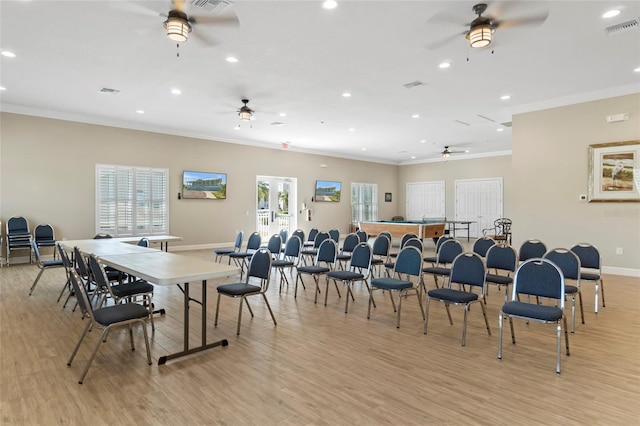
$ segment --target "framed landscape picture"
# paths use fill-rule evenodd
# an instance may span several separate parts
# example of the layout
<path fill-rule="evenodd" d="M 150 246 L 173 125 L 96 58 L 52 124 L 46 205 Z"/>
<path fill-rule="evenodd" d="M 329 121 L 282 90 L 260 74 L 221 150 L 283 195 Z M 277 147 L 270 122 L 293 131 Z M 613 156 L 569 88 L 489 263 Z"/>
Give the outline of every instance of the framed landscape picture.
<path fill-rule="evenodd" d="M 182 198 L 187 199 L 202 199 L 217 200 L 226 199 L 227 179 L 227 175 L 223 173 L 202 172 L 185 170 L 183 173 L 182 192 Z"/>
<path fill-rule="evenodd" d="M 640 141 L 627 141 L 621 142 L 594 144 L 589 146 L 589 202 L 640 202 Z"/>

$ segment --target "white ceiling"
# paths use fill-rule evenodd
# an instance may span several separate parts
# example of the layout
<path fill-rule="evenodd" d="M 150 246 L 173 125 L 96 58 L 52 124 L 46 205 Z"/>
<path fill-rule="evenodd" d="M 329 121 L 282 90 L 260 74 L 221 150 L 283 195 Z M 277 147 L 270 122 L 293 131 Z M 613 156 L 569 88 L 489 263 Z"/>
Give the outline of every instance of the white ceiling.
<path fill-rule="evenodd" d="M 614 1 L 492 2 L 486 14 L 508 19 L 549 14 L 543 24 L 497 29 L 491 47 L 472 51 L 462 33 L 473 18 L 473 1 L 340 1 L 336 10 L 321 9 L 321 1 L 238 1 L 221 16 L 237 16 L 239 25 L 196 24 L 189 40 L 178 47 L 164 35 L 162 14 L 170 10 L 171 1 L 0 1 L 0 49 L 16 53 L 16 58 L 1 57 L 1 110 L 281 149 L 285 141 L 291 150 L 398 164 L 435 160 L 444 146 L 469 152 L 458 157 L 492 155 L 511 152 L 511 129 L 500 124 L 510 122 L 514 113 L 620 95 L 640 91 L 640 34 L 638 29 L 607 36 L 603 28 L 640 17 L 640 1 Z M 239 125 L 237 110 L 246 96 L 255 112 L 255 120 Z M 220 16 L 192 6 L 186 12 L 196 16 Z M 614 7 L 622 10 L 619 16 L 605 20 L 601 14 Z M 402 85 L 419 80 L 427 85 L 408 89 Z M 98 93 L 102 87 L 120 90 L 118 95 Z M 448 70 L 437 67 L 443 60 L 452 62 Z M 216 41 L 214 46 L 203 42 L 197 35 Z M 224 59 L 231 54 L 240 60 L 231 64 Z M 171 88 L 180 88 L 182 95 L 170 94 Z M 506 102 L 499 98 L 507 93 L 512 97 Z M 346 90 L 353 95 L 348 99 L 341 96 Z"/>

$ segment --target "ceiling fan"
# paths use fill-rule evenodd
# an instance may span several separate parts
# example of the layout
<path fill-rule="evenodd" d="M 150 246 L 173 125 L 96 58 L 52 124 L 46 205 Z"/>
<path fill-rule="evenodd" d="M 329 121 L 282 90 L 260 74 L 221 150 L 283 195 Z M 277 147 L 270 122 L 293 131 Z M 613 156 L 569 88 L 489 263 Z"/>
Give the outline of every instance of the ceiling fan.
<path fill-rule="evenodd" d="M 178 43 L 186 42 L 191 34 L 209 46 L 213 46 L 218 43 L 208 38 L 202 31 L 194 31 L 194 26 L 209 25 L 226 25 L 237 26 L 239 22 L 235 13 L 225 11 L 233 4 L 231 0 L 171 0 L 171 10 L 167 13 L 160 13 L 145 6 L 131 2 L 110 2 L 119 9 L 131 12 L 155 17 L 160 16 L 164 18 L 163 26 L 166 32 L 168 38 Z M 187 10 L 190 6 L 193 9 L 197 8 L 208 14 L 196 16 L 192 14 L 187 14 Z"/>
<path fill-rule="evenodd" d="M 238 109 L 238 114 L 240 118 L 241 121 L 249 121 L 253 119 L 254 119 L 254 110 L 253 110 L 247 106 L 249 105 L 247 105 L 249 101 L 248 99 L 242 99 L 242 101 L 244 105 Z"/>
<path fill-rule="evenodd" d="M 542 24 L 548 18 L 548 11 L 546 11 L 517 18 L 509 19 L 503 19 L 498 17 L 504 10 L 486 14 L 485 13 L 489 7 L 487 3 L 478 3 L 473 6 L 472 10 L 477 16 L 472 22 L 463 25 L 467 28 L 461 33 L 457 33 L 427 46 L 431 49 L 436 49 L 458 38 L 462 35 L 468 40 L 471 48 L 481 48 L 489 46 L 492 43 L 494 34 L 498 28 L 503 29 L 530 25 L 530 26 Z M 460 25 L 459 18 L 450 19 L 442 14 L 437 14 L 429 22 L 443 22 L 452 21 Z M 514 7 L 518 2 L 500 2 L 496 8 Z"/>
<path fill-rule="evenodd" d="M 450 151 L 449 146 L 445 146 L 443 151 L 441 153 L 442 157 L 446 159 L 450 157 L 451 154 L 456 154 L 469 152 L 465 150 L 463 151 L 459 151 L 451 150 Z"/>

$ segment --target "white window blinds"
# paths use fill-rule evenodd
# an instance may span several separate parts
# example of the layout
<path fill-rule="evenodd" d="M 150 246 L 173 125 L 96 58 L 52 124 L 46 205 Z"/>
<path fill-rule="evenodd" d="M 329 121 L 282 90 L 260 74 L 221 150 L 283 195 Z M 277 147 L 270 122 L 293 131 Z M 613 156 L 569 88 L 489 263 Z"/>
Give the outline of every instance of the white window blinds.
<path fill-rule="evenodd" d="M 128 236 L 162 234 L 168 234 L 168 170 L 148 168 L 97 164 L 96 169 L 96 233 L 109 233 L 114 236 Z"/>
<path fill-rule="evenodd" d="M 361 221 L 378 221 L 378 184 L 360 183 L 351 183 L 352 223 L 356 224 Z"/>

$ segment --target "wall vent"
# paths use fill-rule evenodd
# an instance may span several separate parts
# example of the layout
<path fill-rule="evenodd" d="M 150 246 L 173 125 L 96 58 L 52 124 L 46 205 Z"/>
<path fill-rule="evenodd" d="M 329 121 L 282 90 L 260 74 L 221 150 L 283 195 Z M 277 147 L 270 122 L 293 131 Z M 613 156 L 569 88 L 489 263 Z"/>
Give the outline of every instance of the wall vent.
<path fill-rule="evenodd" d="M 199 8 L 208 12 L 221 13 L 234 4 L 231 0 L 190 0 L 190 4 L 195 8 Z"/>
<path fill-rule="evenodd" d="M 103 88 L 99 90 L 100 93 L 111 94 L 119 94 L 120 92 L 120 90 L 108 88 Z"/>
<path fill-rule="evenodd" d="M 426 86 L 427 84 L 421 81 L 417 80 L 412 82 L 404 84 L 403 83 L 403 87 L 410 89 L 421 86 Z"/>
<path fill-rule="evenodd" d="M 633 30 L 637 30 L 640 26 L 639 19 L 633 19 L 629 21 L 607 27 L 604 30 L 607 35 L 611 35 L 620 33 Z"/>

